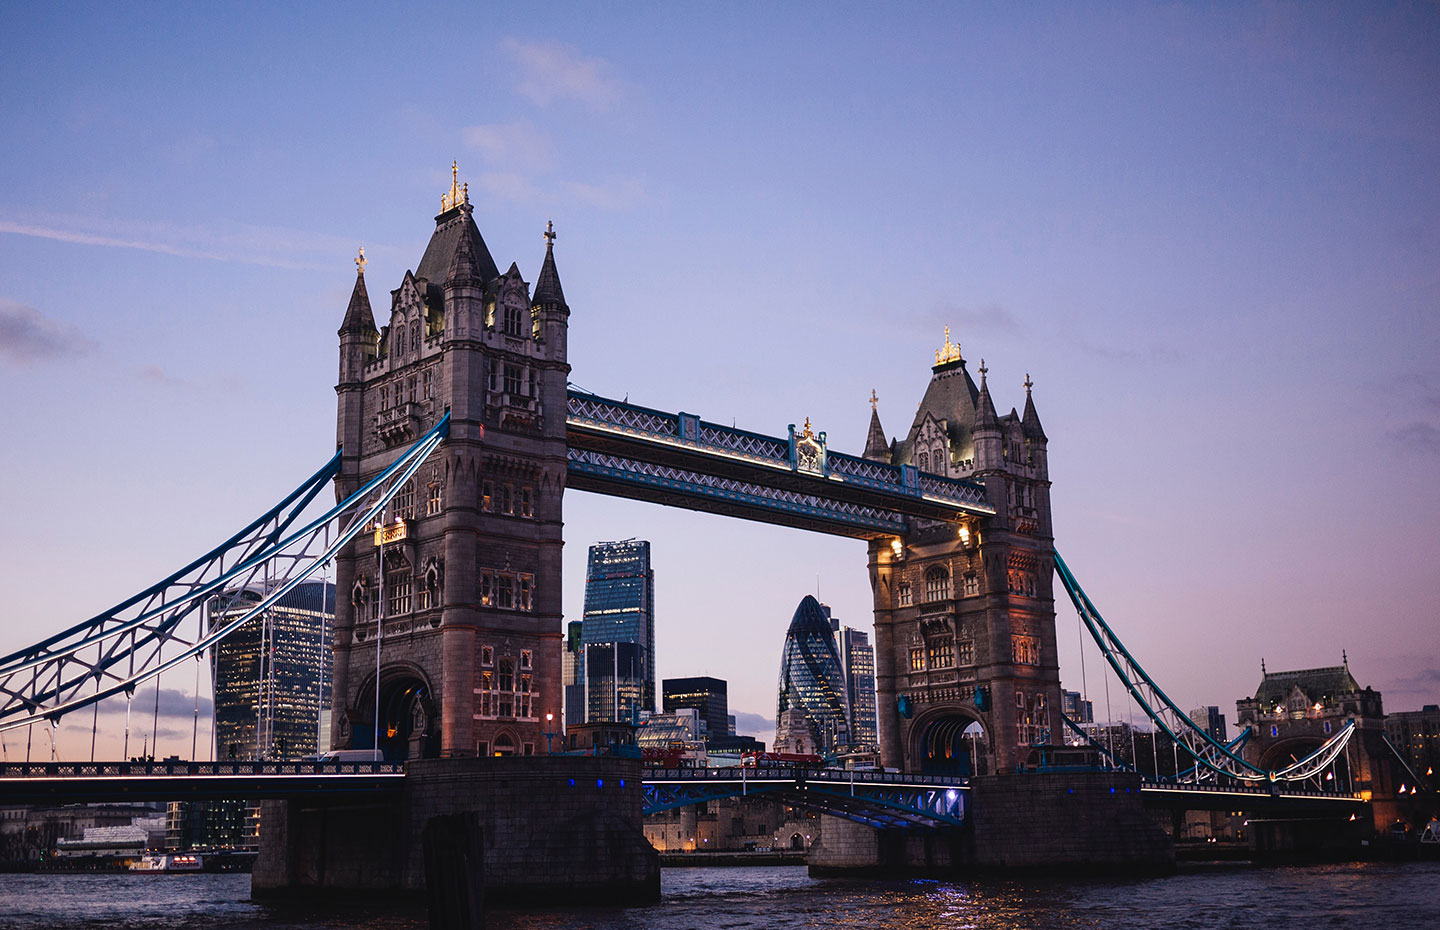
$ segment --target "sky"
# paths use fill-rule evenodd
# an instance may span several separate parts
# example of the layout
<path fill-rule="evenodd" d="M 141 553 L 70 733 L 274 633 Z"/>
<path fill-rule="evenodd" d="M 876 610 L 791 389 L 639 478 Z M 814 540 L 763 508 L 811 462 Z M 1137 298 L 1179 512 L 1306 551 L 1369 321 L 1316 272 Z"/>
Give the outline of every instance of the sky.
<path fill-rule="evenodd" d="M 0 12 L 0 392 L 2 651 L 11 651 L 109 607 L 227 537 L 314 471 L 334 448 L 337 336 L 363 244 L 372 301 L 418 265 L 455 160 L 496 263 L 535 281 L 550 220 L 570 318 L 571 381 L 589 391 L 777 435 L 808 417 L 838 451 L 862 451 L 874 388 L 887 433 L 904 437 L 948 324 L 974 369 L 985 358 L 997 407 L 1023 406 L 1026 373 L 1048 436 L 1056 546 L 1127 646 L 1180 705 L 1218 704 L 1228 715 L 1270 670 L 1349 664 L 1396 711 L 1440 700 L 1440 78 L 1440 7 L 1433 3 L 587 4 L 3 4 Z M 580 617 L 586 546 L 633 536 L 653 542 L 659 675 L 726 678 L 742 731 L 769 738 L 784 629 L 802 596 L 816 592 L 845 624 L 871 629 L 864 543 L 575 492 L 566 495 L 565 614 Z M 166 677 L 159 754 L 191 751 L 194 683 Z M 1078 623 L 1067 603 L 1056 603 L 1063 684 L 1101 700 L 1093 646 L 1081 681 Z M 89 726 L 67 721 L 55 736 L 61 758 L 88 754 Z M 117 712 L 106 711 L 99 755 L 119 752 Z"/>

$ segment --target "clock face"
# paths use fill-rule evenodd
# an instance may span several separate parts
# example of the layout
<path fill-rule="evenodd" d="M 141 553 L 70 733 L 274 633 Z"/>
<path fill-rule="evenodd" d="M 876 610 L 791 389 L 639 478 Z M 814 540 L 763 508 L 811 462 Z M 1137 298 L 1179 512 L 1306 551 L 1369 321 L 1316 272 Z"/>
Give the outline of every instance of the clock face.
<path fill-rule="evenodd" d="M 818 444 L 811 442 L 802 442 L 797 445 L 797 465 L 800 470 L 817 473 L 822 472 L 821 459 L 821 449 Z"/>

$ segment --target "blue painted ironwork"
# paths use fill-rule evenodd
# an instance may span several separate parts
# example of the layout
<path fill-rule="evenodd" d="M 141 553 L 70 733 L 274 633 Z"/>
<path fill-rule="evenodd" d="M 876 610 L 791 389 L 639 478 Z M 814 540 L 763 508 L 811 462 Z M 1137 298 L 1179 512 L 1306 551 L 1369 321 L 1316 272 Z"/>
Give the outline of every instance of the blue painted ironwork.
<path fill-rule="evenodd" d="M 1341 753 L 1356 730 L 1355 721 L 1351 720 L 1339 731 L 1312 753 L 1284 768 L 1271 771 L 1252 764 L 1189 719 L 1133 657 L 1088 598 L 1058 553 L 1054 557 L 1056 569 L 1081 620 L 1099 647 L 1102 655 L 1119 680 L 1151 720 L 1181 749 L 1195 760 L 1196 768 L 1243 782 L 1300 782 L 1317 778 Z"/>
<path fill-rule="evenodd" d="M 7 803 L 97 802 L 111 800 L 176 800 L 206 798 L 245 798 L 253 800 L 317 793 L 398 793 L 404 781 L 403 762 L 298 760 L 294 761 L 0 763 L 0 797 Z"/>
<path fill-rule="evenodd" d="M 349 540 L 369 529 L 388 503 L 449 432 L 448 412 L 435 427 L 362 488 L 320 516 L 303 523 L 304 510 L 337 472 L 340 453 L 277 505 L 215 549 L 112 609 L 0 660 L 0 732 L 46 720 L 55 726 L 62 715 L 121 693 L 132 695 L 136 686 L 202 653 L 271 606 L 334 557 Z M 235 611 L 246 587 L 261 586 L 268 592 L 262 599 Z M 232 617 L 226 624 L 210 629 L 205 624 L 205 606 L 214 606 L 211 615 Z M 186 633 L 190 617 L 197 621 Z"/>
<path fill-rule="evenodd" d="M 657 770 L 647 773 L 644 783 L 643 813 L 648 814 L 723 798 L 762 795 L 796 806 L 819 811 L 878 828 L 964 827 L 969 783 L 962 779 L 880 772 L 801 768 L 769 769 L 728 768 Z"/>
<path fill-rule="evenodd" d="M 824 433 L 797 433 L 792 425 L 785 439 L 710 423 L 688 413 L 668 413 L 571 389 L 567 401 L 567 434 L 570 450 L 571 486 L 699 509 L 862 538 L 906 534 L 913 518 L 957 522 L 970 516 L 994 514 L 982 484 L 917 472 L 914 468 L 873 461 L 828 450 Z M 798 451 L 803 444 L 812 447 L 812 456 L 804 461 Z"/>

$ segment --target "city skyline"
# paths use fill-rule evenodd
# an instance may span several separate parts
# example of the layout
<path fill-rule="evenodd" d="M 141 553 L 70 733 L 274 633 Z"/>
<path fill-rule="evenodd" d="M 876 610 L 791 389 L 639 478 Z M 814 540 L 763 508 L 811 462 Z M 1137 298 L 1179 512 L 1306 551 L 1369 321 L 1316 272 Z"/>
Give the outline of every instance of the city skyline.
<path fill-rule="evenodd" d="M 1357 681 L 1383 692 L 1387 710 L 1415 710 L 1440 698 L 1440 633 L 1432 566 L 1440 556 L 1440 282 L 1435 271 L 1440 159 L 1440 15 L 1432 5 L 1197 8 L 1140 4 L 1121 9 L 998 11 L 916 7 L 903 17 L 766 10 L 761 30 L 745 15 L 553 8 L 445 18 L 446 41 L 484 53 L 433 55 L 437 28 L 379 6 L 339 20 L 311 10 L 284 19 L 266 13 L 7 10 L 1 110 L 15 130 L 0 145 L 0 383 L 7 394 L 4 511 L 14 530 L 0 544 L 14 619 L 0 634 L 8 652 L 101 611 L 183 564 L 265 509 L 334 451 L 335 338 L 363 244 L 373 293 L 383 296 L 419 258 L 454 160 L 471 186 L 478 224 L 502 265 L 515 259 L 533 285 L 550 219 L 571 316 L 571 381 L 585 389 L 777 436 L 809 417 L 839 451 L 862 452 L 873 388 L 887 436 L 902 438 L 947 323 L 974 365 L 985 358 L 999 411 L 1022 406 L 1027 373 L 1049 438 L 1057 546 L 1127 645 L 1182 706 L 1234 707 L 1270 668 L 1334 667 L 1346 649 Z M 726 678 L 741 731 L 765 738 L 743 715 L 771 716 L 773 667 L 796 598 L 810 589 L 863 630 L 872 606 L 861 543 L 574 492 L 565 497 L 564 617 L 582 616 L 584 548 L 591 540 L 642 537 L 656 546 L 657 675 Z M 166 677 L 161 696 L 174 724 L 157 753 L 189 752 L 190 679 Z M 1062 686 L 1082 691 L 1074 613 L 1057 603 Z M 89 729 L 67 719 L 57 735 L 71 758 L 88 752 Z M 426 55 L 423 74 L 398 65 L 396 47 Z M 1087 694 L 1102 717 L 1092 650 Z"/>

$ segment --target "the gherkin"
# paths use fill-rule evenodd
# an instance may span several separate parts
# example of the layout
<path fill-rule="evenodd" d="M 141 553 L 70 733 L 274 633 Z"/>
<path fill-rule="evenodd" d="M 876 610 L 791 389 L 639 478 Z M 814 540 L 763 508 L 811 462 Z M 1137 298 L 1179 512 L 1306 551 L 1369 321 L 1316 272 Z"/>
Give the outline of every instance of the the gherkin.
<path fill-rule="evenodd" d="M 823 755 L 831 755 L 849 750 L 850 740 L 846 682 L 827 611 L 813 596 L 807 595 L 801 602 L 792 619 L 783 648 L 779 682 L 777 718 L 792 708 L 803 710 Z"/>

